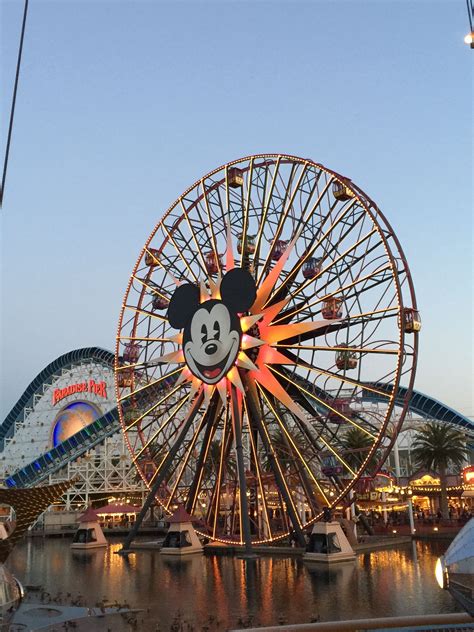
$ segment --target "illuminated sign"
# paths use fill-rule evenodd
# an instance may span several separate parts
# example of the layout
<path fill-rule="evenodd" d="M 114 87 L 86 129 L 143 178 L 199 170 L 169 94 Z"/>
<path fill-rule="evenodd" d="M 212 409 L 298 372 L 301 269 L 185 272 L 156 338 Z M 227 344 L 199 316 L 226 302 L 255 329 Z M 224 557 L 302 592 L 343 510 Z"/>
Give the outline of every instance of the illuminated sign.
<path fill-rule="evenodd" d="M 53 393 L 52 400 L 53 405 L 55 405 L 63 399 L 73 394 L 89 392 L 104 398 L 107 398 L 106 383 L 105 381 L 97 382 L 91 379 L 87 381 L 70 385 L 64 388 L 55 389 Z"/>
<path fill-rule="evenodd" d="M 463 482 L 467 485 L 474 485 L 474 466 L 469 466 L 465 468 L 464 467 L 462 474 L 463 478 Z"/>

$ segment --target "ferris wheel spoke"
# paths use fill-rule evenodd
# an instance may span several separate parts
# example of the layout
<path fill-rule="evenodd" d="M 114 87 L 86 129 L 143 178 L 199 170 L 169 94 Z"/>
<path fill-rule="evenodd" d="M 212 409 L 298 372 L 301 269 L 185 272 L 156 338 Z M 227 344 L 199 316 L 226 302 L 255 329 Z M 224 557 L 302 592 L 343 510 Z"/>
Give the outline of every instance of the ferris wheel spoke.
<path fill-rule="evenodd" d="M 224 423 L 221 437 L 220 450 L 220 457 L 215 489 L 215 498 L 211 499 L 210 508 L 215 506 L 213 524 L 213 538 L 216 538 L 217 524 L 219 513 L 221 496 L 220 491 L 224 472 L 225 456 L 227 450 L 230 446 L 230 435 L 227 431 L 229 424 L 229 407 L 226 406 L 224 418 Z"/>
<path fill-rule="evenodd" d="M 349 275 L 353 286 L 359 283 L 359 279 L 363 284 L 361 288 L 360 288 L 352 294 L 345 296 L 345 303 L 352 298 L 358 300 L 362 293 L 381 283 L 390 281 L 391 267 L 390 262 L 383 267 L 376 270 L 363 277 L 354 277 L 351 266 L 347 266 L 341 270 L 336 269 L 336 273 L 329 276 L 328 280 L 322 285 L 318 286 L 318 292 L 325 290 L 330 286 L 334 284 L 337 287 L 333 294 L 340 291 L 340 288 L 351 287 L 351 285 L 347 286 L 344 285 L 345 281 L 340 279 L 344 274 L 346 280 Z M 386 270 L 388 274 L 384 274 L 381 279 L 377 279 L 377 275 Z M 368 281 L 374 279 L 374 283 L 370 286 L 367 285 Z M 354 259 L 354 265 L 358 263 L 358 259 Z M 377 248 L 380 244 L 375 244 L 373 248 Z M 328 272 L 331 268 L 331 265 L 327 270 Z"/>
<path fill-rule="evenodd" d="M 195 418 L 198 413 L 204 398 L 203 393 L 200 393 L 195 399 L 187 417 L 180 426 L 174 432 L 180 431 L 179 437 L 175 441 L 166 453 L 158 466 L 149 482 L 151 489 L 151 493 L 156 494 L 156 492 L 166 476 L 170 467 L 184 440 Z"/>
<path fill-rule="evenodd" d="M 175 250 L 179 256 L 185 267 L 193 278 L 196 283 L 199 282 L 198 278 L 190 266 L 185 256 L 183 256 L 182 249 L 177 245 L 175 240 L 174 240 L 172 232 L 170 232 L 167 226 L 163 223 L 162 225 L 168 237 L 173 245 Z M 180 271 L 178 269 L 177 275 L 180 275 Z"/>
<path fill-rule="evenodd" d="M 275 186 L 281 163 L 281 156 L 279 156 L 276 161 L 271 180 L 270 188 L 266 196 L 266 184 L 263 193 L 263 200 L 262 217 L 257 234 L 255 250 L 255 274 L 257 275 L 258 271 L 260 256 L 261 243 L 264 227 L 265 227 L 271 199 L 273 195 L 273 191 Z M 266 174 L 269 170 L 269 166 L 266 171 Z"/>
<path fill-rule="evenodd" d="M 266 494 L 262 478 L 262 474 L 259 460 L 259 456 L 257 452 L 256 439 L 254 436 L 254 429 L 250 422 L 250 415 L 248 409 L 246 400 L 244 400 L 244 405 L 246 412 L 249 439 L 250 439 L 251 454 L 253 457 L 258 484 L 257 491 L 255 494 L 256 514 L 257 529 L 259 529 L 259 520 L 260 512 L 263 512 L 262 520 L 263 520 L 269 535 L 270 541 L 273 537 L 271 528 L 271 523 L 269 518 Z M 262 502 L 262 510 L 260 510 L 258 489 L 260 489 L 260 499 Z M 263 532 L 265 535 L 265 526 Z"/>
<path fill-rule="evenodd" d="M 211 400 L 205 415 L 203 415 L 206 427 L 199 454 L 194 475 L 188 494 L 186 504 L 186 509 L 191 515 L 194 511 L 204 472 L 204 465 L 206 461 L 209 449 L 216 430 L 216 423 L 222 407 L 219 395 L 216 391 Z"/>
<path fill-rule="evenodd" d="M 307 169 L 307 164 L 305 163 L 300 170 L 300 173 L 298 177 L 297 183 L 294 187 L 292 192 L 289 191 L 289 187 L 286 188 L 282 202 L 282 211 L 280 215 L 273 239 L 274 243 L 280 238 L 283 227 L 293 204 L 293 202 L 297 193 L 302 179 Z M 261 282 L 263 276 L 270 266 L 272 252 L 270 248 L 263 264 L 259 277 L 258 276 L 257 285 Z M 297 165 L 293 163 L 288 181 L 292 182 L 295 172 L 297 169 Z"/>
<path fill-rule="evenodd" d="M 307 200 L 301 212 L 301 217 L 298 219 L 297 224 L 293 231 L 293 239 L 300 235 L 303 227 L 307 224 L 319 207 L 319 205 L 332 181 L 331 179 L 327 180 L 326 184 L 323 190 L 319 195 L 318 199 L 314 203 L 307 216 L 305 216 L 315 190 L 318 184 L 320 172 L 317 176 L 315 173 L 314 183 L 313 187 L 308 194 Z M 297 273 L 301 267 L 313 252 L 316 246 L 314 248 L 309 245 L 306 249 L 304 255 L 298 259 L 297 263 L 286 275 L 278 290 L 274 291 L 270 298 L 266 297 L 265 304 L 267 305 L 278 301 L 287 295 L 287 292 Z M 324 218 L 318 230 L 320 230 L 324 224 L 327 218 Z"/>
<path fill-rule="evenodd" d="M 204 256 L 197 240 L 195 232 L 192 226 L 186 209 L 183 203 L 181 198 L 180 202 L 184 215 L 196 249 L 199 256 L 201 268 L 207 275 L 207 271 L 206 262 Z"/>
<path fill-rule="evenodd" d="M 305 456 L 300 451 L 296 445 L 291 435 L 288 431 L 285 424 L 283 422 L 281 417 L 276 408 L 271 402 L 269 398 L 260 384 L 257 384 L 259 390 L 269 409 L 271 410 L 274 417 L 277 421 L 280 428 L 284 433 L 287 440 L 298 457 L 301 463 L 304 467 L 326 503 L 329 504 L 329 501 L 325 494 L 316 477 L 307 463 Z"/>
<path fill-rule="evenodd" d="M 262 419 L 261 406 L 257 390 L 258 384 L 244 375 L 244 382 L 248 399 L 248 411 L 250 415 L 252 425 L 257 429 L 263 444 L 277 483 L 280 492 L 286 505 L 292 524 L 301 545 L 305 543 L 301 522 L 295 507 L 293 499 L 285 478 L 268 430 Z"/>
<path fill-rule="evenodd" d="M 270 367 L 271 372 L 293 385 L 301 393 L 309 397 L 319 404 L 325 409 L 330 411 L 346 422 L 360 429 L 374 441 L 376 440 L 376 436 L 373 435 L 360 425 L 356 423 L 349 417 L 345 415 L 340 411 L 330 405 L 331 400 L 324 400 L 305 388 L 296 381 L 278 370 L 274 366 Z"/>
<path fill-rule="evenodd" d="M 211 241 L 213 248 L 213 252 L 217 255 L 219 251 L 217 246 L 217 242 L 210 211 L 209 203 L 206 186 L 203 179 L 201 181 L 201 188 L 203 192 L 203 196 L 208 222 L 209 231 L 211 236 Z M 222 269 L 219 256 L 215 256 L 215 259 L 217 266 L 219 274 L 222 274 Z"/>
<path fill-rule="evenodd" d="M 292 201 L 297 192 L 296 186 L 290 195 L 290 184 L 285 189 L 282 199 L 280 198 L 279 206 L 281 206 L 281 210 L 278 217 L 278 221 L 273 236 L 273 243 L 275 243 L 279 238 L 285 222 L 291 209 Z M 261 282 L 266 271 L 269 270 L 271 261 L 271 249 L 269 249 L 257 280 L 257 285 Z M 289 184 L 293 181 L 294 174 L 298 167 L 296 164 L 292 164 L 288 180 Z M 270 202 L 275 199 L 275 188 L 278 194 L 278 186 L 275 184 L 272 189 L 272 196 L 267 204 L 270 206 Z M 302 171 L 301 177 L 304 173 Z"/>
<path fill-rule="evenodd" d="M 240 260 L 240 267 L 245 267 L 245 261 L 247 249 L 247 232 L 249 220 L 249 210 L 250 198 L 252 187 L 252 181 L 254 162 L 253 156 L 250 161 L 249 169 L 247 173 L 247 193 L 243 201 L 242 208 L 242 244 Z"/>
<path fill-rule="evenodd" d="M 294 279 L 306 261 L 313 255 L 316 250 L 332 232 L 340 222 L 342 222 L 352 208 L 356 203 L 355 199 L 350 204 L 343 208 L 339 215 L 320 238 L 316 240 L 316 234 L 313 240 L 306 248 L 304 256 L 299 259 L 290 271 L 282 283 L 267 300 L 266 305 L 271 304 L 282 297 L 285 290 L 288 292 L 288 286 Z M 321 276 L 320 272 L 314 277 L 303 282 L 291 295 L 293 299 L 296 297 Z M 330 214 L 328 214 L 319 228 L 321 230 L 328 218 L 330 218 Z M 332 180 L 328 180 L 324 192 L 327 190 Z M 317 208 L 314 207 L 312 213 Z"/>
<path fill-rule="evenodd" d="M 141 455 L 145 449 L 149 447 L 157 438 L 160 434 L 174 419 L 184 405 L 188 400 L 188 394 L 185 394 L 172 409 L 168 417 L 159 427 L 150 439 L 149 438 L 140 451 L 137 456 Z M 137 426 L 140 421 L 150 414 L 154 410 L 156 410 L 158 404 L 154 404 L 148 411 L 141 415 L 139 419 L 135 420 L 133 426 L 127 427 L 127 431 L 131 430 L 131 427 Z M 149 423 L 139 427 L 142 434 L 151 426 L 155 423 L 156 419 L 152 419 Z"/>
<path fill-rule="evenodd" d="M 280 317 L 274 320 L 272 324 L 277 324 L 282 321 L 286 321 L 292 318 L 305 309 L 308 309 L 320 304 L 337 295 L 341 294 L 347 290 L 353 288 L 366 280 L 374 278 L 374 272 L 358 279 L 323 296 L 308 304 L 283 312 Z M 379 274 L 390 269 L 392 264 L 388 263 L 377 270 L 376 273 Z M 379 284 L 387 281 L 387 278 L 383 278 L 375 283 L 375 285 L 379 285 Z"/>
<path fill-rule="evenodd" d="M 285 343 L 288 347 L 292 344 L 299 344 L 322 336 L 326 336 L 332 333 L 340 333 L 348 329 L 358 326 L 363 326 L 370 322 L 374 327 L 374 333 L 376 330 L 376 323 L 396 317 L 399 311 L 398 307 L 394 307 L 353 316 L 346 317 L 342 320 L 328 321 L 327 325 L 304 332 L 286 340 Z"/>
<path fill-rule="evenodd" d="M 159 343 L 162 342 L 174 342 L 176 337 L 175 336 L 169 337 L 162 337 L 130 336 L 120 336 L 119 339 L 121 341 L 125 340 L 128 341 L 139 341 Z M 117 367 L 117 370 L 122 370 L 127 367 Z M 131 366 L 130 364 L 126 366 Z"/>
<path fill-rule="evenodd" d="M 297 357 L 290 353 L 290 358 L 294 360 L 296 366 L 302 369 L 320 376 L 326 376 L 332 380 L 336 380 L 344 384 L 349 384 L 357 390 L 368 391 L 388 399 L 392 402 L 392 393 L 386 391 L 382 391 L 365 382 L 349 378 L 344 374 L 338 374 L 328 370 L 325 370 L 315 364 L 310 364 L 304 361 L 299 361 Z M 294 372 L 292 376 L 294 380 L 299 381 L 308 382 L 308 390 L 317 388 L 306 380 Z M 365 420 L 367 425 L 374 431 L 376 432 L 379 430 Z M 323 389 L 318 389 L 323 393 Z"/>
<path fill-rule="evenodd" d="M 154 287 L 150 285 L 135 275 L 133 275 L 132 278 L 137 281 L 150 292 L 157 296 L 159 296 L 167 300 L 169 298 Z"/>
<path fill-rule="evenodd" d="M 344 374 L 339 374 L 315 365 L 317 364 L 312 365 L 308 363 L 300 363 L 295 360 L 298 365 L 307 370 L 318 375 L 323 375 L 341 382 L 350 384 L 372 392 L 377 395 L 385 398 L 389 398 L 392 396 L 385 391 L 380 390 L 367 385 L 367 383 L 358 381 L 348 377 Z"/>
<path fill-rule="evenodd" d="M 132 305 L 126 305 L 128 304 L 124 305 L 124 309 L 128 309 L 139 314 L 152 318 L 154 318 L 163 322 L 167 322 L 167 318 L 146 310 L 138 308 Z"/>
<path fill-rule="evenodd" d="M 198 438 L 207 422 L 206 416 L 202 416 L 197 428 L 192 435 L 192 437 L 185 449 L 184 459 L 181 457 L 181 467 L 174 482 L 173 487 L 169 495 L 168 501 L 166 502 L 165 509 L 168 510 L 173 501 L 177 489 L 183 477 L 185 471 L 188 466 L 189 461 L 193 451 L 195 448 Z"/>
<path fill-rule="evenodd" d="M 326 346 L 309 345 L 287 344 L 273 344 L 275 348 L 293 349 L 304 350 L 327 351 L 333 352 L 342 351 L 347 351 L 347 346 L 340 346 L 336 345 L 332 347 Z M 351 346 L 350 349 L 351 352 L 360 353 L 361 355 L 372 354 L 399 355 L 400 353 L 399 349 L 378 349 L 361 347 Z"/>
<path fill-rule="evenodd" d="M 184 367 L 180 367 L 177 369 L 173 370 L 161 377 L 156 380 L 137 389 L 117 399 L 119 403 L 126 400 L 135 395 L 153 387 L 157 387 L 160 383 L 169 378 L 176 375 L 176 376 L 184 370 Z"/>
<path fill-rule="evenodd" d="M 147 247 L 145 247 L 144 251 L 146 256 L 153 262 L 152 265 L 157 266 L 162 269 L 167 274 L 171 269 L 175 270 L 176 274 L 179 274 L 179 270 L 176 266 L 175 263 L 167 258 L 162 249 L 158 252 Z M 143 274 L 148 275 L 150 270 L 149 266 L 144 267 L 140 268 L 137 272 L 142 272 Z M 134 274 L 133 278 L 142 283 L 139 277 Z M 159 257 L 160 257 L 166 260 L 164 264 Z M 153 291 L 153 287 L 148 288 Z"/>
<path fill-rule="evenodd" d="M 377 232 L 375 228 L 362 237 L 334 259 L 325 267 L 323 267 L 317 277 L 323 277 L 326 273 L 329 277 L 329 272 L 341 261 L 345 259 L 349 261 L 347 265 L 339 270 L 337 270 L 337 277 L 340 278 L 345 274 L 351 273 L 357 264 L 364 260 L 366 256 L 375 250 L 381 245 L 381 241 L 374 243 L 369 247 L 372 236 Z M 366 241 L 368 242 L 367 249 L 357 256 L 349 257 L 351 253 Z M 334 277 L 332 277 L 324 285 L 318 285 L 318 291 L 323 290 L 334 281 Z M 322 259 L 322 263 L 329 257 L 325 255 Z"/>

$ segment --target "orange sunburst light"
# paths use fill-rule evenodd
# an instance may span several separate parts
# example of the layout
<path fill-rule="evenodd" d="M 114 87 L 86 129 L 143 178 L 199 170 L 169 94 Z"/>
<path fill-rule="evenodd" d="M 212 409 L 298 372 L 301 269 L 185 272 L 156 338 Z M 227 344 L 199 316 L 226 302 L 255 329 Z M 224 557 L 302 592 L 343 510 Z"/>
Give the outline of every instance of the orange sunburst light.
<path fill-rule="evenodd" d="M 273 365 L 295 365 L 295 362 L 277 347 L 281 343 L 305 333 L 325 328 L 328 324 L 327 320 L 281 324 L 271 324 L 283 313 L 291 298 L 286 298 L 278 302 L 267 306 L 286 262 L 294 246 L 295 240 L 292 240 L 287 250 L 265 278 L 256 292 L 256 298 L 249 311 L 239 317 L 241 331 L 240 348 L 232 364 L 222 378 L 215 384 L 209 384 L 200 379 L 186 366 L 180 378 L 180 383 L 188 381 L 191 385 L 189 397 L 194 397 L 196 393 L 202 392 L 205 406 L 209 405 L 212 395 L 217 392 L 224 406 L 233 387 L 240 397 L 245 394 L 240 370 L 246 371 L 248 380 L 258 384 L 273 395 L 289 410 L 299 418 L 304 419 L 304 412 L 293 400 L 269 368 Z M 201 280 L 199 287 L 199 300 L 201 304 L 211 300 L 220 300 L 222 278 L 220 274 L 215 281 L 211 279 Z M 179 364 L 187 361 L 183 352 L 183 334 L 180 333 L 172 339 L 180 344 L 180 349 L 160 358 L 160 360 Z M 236 269 L 230 227 L 227 229 L 226 272 Z"/>

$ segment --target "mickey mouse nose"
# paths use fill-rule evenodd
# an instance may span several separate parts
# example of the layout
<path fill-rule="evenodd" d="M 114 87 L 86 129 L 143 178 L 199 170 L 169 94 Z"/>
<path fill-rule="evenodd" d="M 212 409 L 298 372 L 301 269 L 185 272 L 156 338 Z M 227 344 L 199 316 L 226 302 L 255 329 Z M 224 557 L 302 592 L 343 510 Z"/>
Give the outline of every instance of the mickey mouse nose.
<path fill-rule="evenodd" d="M 214 343 L 209 343 L 205 348 L 205 350 L 206 354 L 210 355 L 214 354 L 217 350 L 217 345 Z"/>

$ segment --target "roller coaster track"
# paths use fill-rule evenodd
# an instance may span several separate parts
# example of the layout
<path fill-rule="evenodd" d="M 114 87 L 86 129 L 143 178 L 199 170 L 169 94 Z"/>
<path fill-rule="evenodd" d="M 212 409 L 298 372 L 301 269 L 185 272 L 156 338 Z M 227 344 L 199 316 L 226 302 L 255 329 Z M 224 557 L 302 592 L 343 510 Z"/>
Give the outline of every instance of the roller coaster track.
<path fill-rule="evenodd" d="M 474 438 L 474 422 L 460 413 L 433 398 L 418 391 L 413 391 L 409 403 L 409 410 L 414 413 L 426 419 L 432 419 L 454 425 L 467 433 Z M 382 402 L 387 399 L 376 393 L 363 389 L 363 400 L 373 402 Z M 406 387 L 399 387 L 395 400 L 397 406 L 403 405 L 407 392 Z M 391 392 L 391 384 L 377 383 L 367 383 L 367 386 L 386 392 Z"/>
<path fill-rule="evenodd" d="M 35 398 L 43 395 L 45 387 L 51 385 L 61 372 L 72 368 L 76 365 L 86 361 L 94 361 L 107 367 L 112 368 L 114 364 L 114 354 L 107 350 L 96 347 L 76 349 L 75 350 L 62 355 L 45 367 L 33 380 L 26 389 L 0 426 L 0 452 L 4 447 L 4 442 L 5 438 L 13 436 L 15 431 L 16 424 L 23 421 L 26 411 L 34 406 Z"/>
<path fill-rule="evenodd" d="M 115 407 L 88 426 L 9 476 L 5 482 L 8 487 L 32 487 L 44 481 L 52 474 L 78 458 L 94 447 L 102 443 L 107 438 L 120 430 L 118 411 Z M 66 369 L 83 360 L 94 359 L 109 367 L 113 365 L 114 355 L 108 351 L 97 348 L 90 348 L 73 351 L 60 357 L 45 368 L 30 384 L 0 427 L 0 439 L 3 444 L 4 438 L 12 435 L 16 420 L 22 419 L 25 407 L 32 406 L 34 394 L 41 394 L 45 383 L 51 383 L 60 369 Z M 454 425 L 474 438 L 474 422 L 438 401 L 414 390 L 409 405 L 410 411 L 426 419 L 434 419 Z M 363 389 L 362 400 L 369 402 L 386 402 L 386 398 L 370 390 Z M 391 392 L 392 385 L 384 383 L 367 383 L 367 387 L 371 387 L 383 392 Z M 396 397 L 396 405 L 400 406 L 404 404 L 408 389 L 399 387 Z M 323 404 L 318 404 L 318 412 L 323 413 L 327 412 Z M 314 390 L 315 386 L 304 380 L 307 390 Z M 324 397 L 323 392 L 318 389 L 317 397 Z M 157 392 L 170 385 L 156 387 Z M 326 397 L 329 405 L 332 401 Z M 149 388 L 147 398 L 151 395 Z"/>

